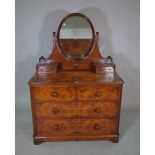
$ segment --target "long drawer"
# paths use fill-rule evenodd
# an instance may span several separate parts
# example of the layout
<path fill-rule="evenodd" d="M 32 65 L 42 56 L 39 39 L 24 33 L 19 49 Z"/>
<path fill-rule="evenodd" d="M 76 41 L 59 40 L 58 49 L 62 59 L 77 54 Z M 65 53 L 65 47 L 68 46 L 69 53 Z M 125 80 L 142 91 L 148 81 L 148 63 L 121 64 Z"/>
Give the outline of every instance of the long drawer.
<path fill-rule="evenodd" d="M 117 100 L 115 101 L 119 100 L 120 87 L 118 86 L 109 85 L 106 85 L 102 86 L 97 86 L 99 87 L 95 86 L 96 87 L 89 86 L 83 87 L 79 87 L 78 92 L 78 98 L 80 101 L 89 100 L 95 100 L 99 101 L 100 100 L 113 101 Z"/>
<path fill-rule="evenodd" d="M 58 102 L 55 101 L 51 102 L 38 102 L 34 103 L 35 105 L 36 113 L 36 117 L 58 117 L 60 118 L 65 117 L 63 118 L 72 117 L 114 117 L 117 115 L 118 107 L 118 103 L 116 102 L 77 102 L 79 103 L 73 102 Z"/>
<path fill-rule="evenodd" d="M 56 101 L 57 100 L 70 101 L 75 100 L 75 88 L 73 87 L 66 87 L 68 86 L 64 87 L 66 86 L 62 87 L 54 87 L 50 86 L 46 85 L 48 86 L 43 86 L 33 87 L 33 100 L 43 101 L 46 100 L 52 100 Z"/>
<path fill-rule="evenodd" d="M 77 135 L 82 136 L 87 135 L 100 135 L 115 134 L 116 130 L 116 120 L 114 119 L 37 119 L 37 135 L 40 136 L 61 136 Z"/>

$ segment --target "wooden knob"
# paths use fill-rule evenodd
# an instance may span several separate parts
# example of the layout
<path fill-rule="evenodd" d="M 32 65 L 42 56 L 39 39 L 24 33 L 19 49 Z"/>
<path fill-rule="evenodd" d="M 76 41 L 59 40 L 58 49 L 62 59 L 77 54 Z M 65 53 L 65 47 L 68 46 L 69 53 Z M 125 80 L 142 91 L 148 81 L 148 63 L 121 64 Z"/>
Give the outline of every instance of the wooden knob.
<path fill-rule="evenodd" d="M 55 125 L 54 127 L 53 125 L 53 130 L 59 130 L 60 129 L 59 125 Z"/>
<path fill-rule="evenodd" d="M 101 109 L 100 108 L 96 108 L 95 107 L 94 112 L 99 113 L 101 112 Z"/>
<path fill-rule="evenodd" d="M 80 64 L 75 63 L 74 65 L 73 63 L 73 68 L 74 70 L 78 69 L 79 65 Z"/>
<path fill-rule="evenodd" d="M 57 108 L 53 108 L 53 113 L 55 114 L 59 113 L 59 109 Z"/>
<path fill-rule="evenodd" d="M 100 97 L 101 96 L 101 92 L 96 92 L 95 96 L 96 94 L 96 97 Z"/>
<path fill-rule="evenodd" d="M 97 124 L 95 124 L 94 127 L 95 130 L 100 130 L 102 128 Z"/>
<path fill-rule="evenodd" d="M 58 93 L 56 92 L 52 92 L 52 96 L 54 97 L 58 97 Z"/>

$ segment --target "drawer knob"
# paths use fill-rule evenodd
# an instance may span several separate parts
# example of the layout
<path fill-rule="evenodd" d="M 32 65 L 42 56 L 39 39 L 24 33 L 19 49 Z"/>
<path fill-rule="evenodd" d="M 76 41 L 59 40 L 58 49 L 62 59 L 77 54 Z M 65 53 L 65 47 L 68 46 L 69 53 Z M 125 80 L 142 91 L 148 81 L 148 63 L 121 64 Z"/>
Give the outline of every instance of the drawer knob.
<path fill-rule="evenodd" d="M 101 96 L 101 92 L 96 92 L 95 96 L 96 94 L 96 97 L 100 97 Z"/>
<path fill-rule="evenodd" d="M 94 112 L 99 113 L 101 112 L 101 109 L 100 108 L 96 108 L 95 107 Z"/>
<path fill-rule="evenodd" d="M 54 97 L 58 97 L 58 93 L 56 92 L 52 92 L 52 96 Z"/>
<path fill-rule="evenodd" d="M 53 108 L 53 113 L 55 114 L 59 113 L 59 109 L 57 108 Z"/>
<path fill-rule="evenodd" d="M 59 125 L 55 125 L 54 127 L 53 125 L 53 130 L 57 130 L 56 131 L 60 129 L 60 126 Z"/>
<path fill-rule="evenodd" d="M 95 130 L 100 130 L 102 128 L 97 124 L 95 124 L 94 127 Z"/>

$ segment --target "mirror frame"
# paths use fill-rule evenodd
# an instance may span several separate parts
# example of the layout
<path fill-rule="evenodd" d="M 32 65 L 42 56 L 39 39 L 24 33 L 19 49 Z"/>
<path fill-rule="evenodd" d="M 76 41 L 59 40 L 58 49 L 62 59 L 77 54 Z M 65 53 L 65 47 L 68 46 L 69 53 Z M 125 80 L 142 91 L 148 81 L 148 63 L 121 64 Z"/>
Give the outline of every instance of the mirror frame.
<path fill-rule="evenodd" d="M 60 52 L 67 60 L 78 61 L 86 60 L 88 58 L 92 51 L 94 47 L 95 41 L 95 31 L 92 23 L 87 16 L 84 15 L 80 13 L 72 13 L 63 18 L 59 25 L 57 32 L 57 38 L 59 50 Z M 68 54 L 65 53 L 67 52 L 64 52 L 61 45 L 60 36 L 60 32 L 62 25 L 68 18 L 72 17 L 74 16 L 78 16 L 84 18 L 89 24 L 92 31 L 92 42 L 88 51 L 79 57 L 73 57 Z"/>

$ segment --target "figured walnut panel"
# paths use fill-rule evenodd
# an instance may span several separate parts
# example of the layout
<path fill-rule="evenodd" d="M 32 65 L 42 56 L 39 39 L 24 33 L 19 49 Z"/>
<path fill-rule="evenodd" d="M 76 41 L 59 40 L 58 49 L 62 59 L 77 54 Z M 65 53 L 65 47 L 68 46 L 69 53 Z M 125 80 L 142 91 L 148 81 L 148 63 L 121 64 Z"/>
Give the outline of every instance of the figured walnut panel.
<path fill-rule="evenodd" d="M 34 103 L 35 105 L 36 113 L 36 117 L 58 117 L 56 118 L 61 117 L 74 117 L 76 115 L 75 102 L 56 102 L 52 101 L 54 102 L 46 102 L 38 103 Z"/>
<path fill-rule="evenodd" d="M 102 135 L 115 134 L 116 132 L 116 120 L 114 119 L 82 119 L 78 120 L 78 128 L 79 126 L 77 133 L 79 135 L 93 135 L 91 136 L 96 135 Z"/>
<path fill-rule="evenodd" d="M 38 119 L 37 122 L 37 135 L 40 136 L 55 136 L 74 135 L 75 131 L 76 131 L 75 127 L 77 126 L 75 124 L 74 126 L 73 120 L 69 119 L 42 119 Z"/>
<path fill-rule="evenodd" d="M 104 85 L 106 86 L 101 86 L 95 87 L 97 86 L 93 87 L 89 86 L 84 87 L 80 87 L 78 91 L 78 99 L 81 100 L 104 100 L 113 101 L 117 101 L 119 100 L 119 96 L 120 90 L 119 86 L 109 85 Z"/>
<path fill-rule="evenodd" d="M 96 117 L 94 118 L 99 117 L 116 117 L 118 109 L 118 104 L 114 102 L 79 102 L 77 109 L 78 113 L 77 115 L 83 117 Z"/>
<path fill-rule="evenodd" d="M 40 136 L 67 136 L 71 135 L 69 136 L 75 135 L 73 136 L 78 136 L 83 135 L 81 136 L 90 135 L 102 135 L 111 134 L 115 134 L 116 130 L 116 120 L 114 119 L 38 119 L 37 122 L 37 135 Z"/>
<path fill-rule="evenodd" d="M 61 42 L 61 46 L 63 51 L 64 52 L 69 55 L 72 56 L 80 56 L 86 53 L 90 49 L 92 41 L 92 39 L 61 39 L 60 42 Z"/>
<path fill-rule="evenodd" d="M 77 62 L 73 61 L 68 61 L 61 53 L 60 47 L 59 49 L 58 45 L 57 40 L 55 40 L 55 43 L 50 56 L 49 55 L 49 60 L 58 61 L 56 62 L 61 62 L 62 66 L 62 69 L 74 69 L 74 64 L 77 63 Z M 95 41 L 94 47 L 93 47 L 91 52 L 87 59 L 83 61 L 78 61 L 78 70 L 79 69 L 88 69 L 86 70 L 90 69 L 90 64 L 91 66 L 92 61 L 98 61 L 102 59 L 103 59 L 103 58 L 100 52 L 98 45 L 98 38 L 96 38 Z M 80 45 L 80 49 L 86 49 L 87 45 L 88 46 L 87 44 L 85 48 L 85 45 L 81 46 Z M 66 50 L 69 50 L 67 46 L 66 45 Z M 73 52 L 75 52 L 70 50 L 71 54 Z M 80 50 L 79 52 L 81 53 L 82 51 Z M 77 48 L 78 50 L 78 47 Z"/>
<path fill-rule="evenodd" d="M 59 100 L 70 101 L 75 100 L 75 88 L 71 87 L 60 87 L 44 86 L 41 86 L 37 87 L 33 87 L 33 95 L 34 93 L 33 98 L 35 100 L 41 100 L 39 101 L 46 100 Z"/>
<path fill-rule="evenodd" d="M 36 113 L 36 117 L 52 117 L 56 118 L 69 117 L 116 117 L 116 116 L 118 109 L 118 104 L 114 102 L 94 102 L 96 103 L 90 102 L 80 102 L 77 104 L 74 102 L 46 102 L 38 103 L 38 102 L 33 104 L 35 104 Z"/>

